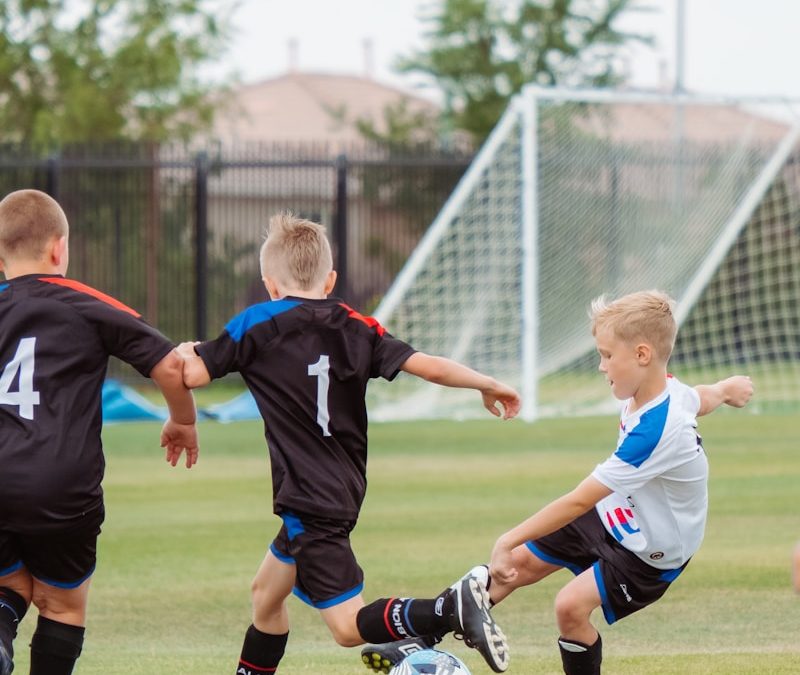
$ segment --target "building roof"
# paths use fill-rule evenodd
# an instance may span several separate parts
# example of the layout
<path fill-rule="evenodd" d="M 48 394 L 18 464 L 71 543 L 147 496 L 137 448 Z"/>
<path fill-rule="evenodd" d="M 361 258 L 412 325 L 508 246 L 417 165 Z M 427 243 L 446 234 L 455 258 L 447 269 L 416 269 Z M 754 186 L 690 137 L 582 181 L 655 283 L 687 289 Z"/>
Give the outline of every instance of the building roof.
<path fill-rule="evenodd" d="M 271 142 L 325 142 L 336 145 L 345 146 L 363 142 L 362 138 L 352 123 L 361 118 L 370 119 L 380 130 L 385 107 L 405 100 L 410 112 L 426 111 L 433 114 L 438 110 L 435 104 L 405 91 L 378 82 L 371 78 L 352 75 L 291 72 L 279 77 L 241 86 L 232 92 L 231 103 L 226 110 L 219 114 L 213 133 L 215 139 L 231 143 L 256 141 Z"/>

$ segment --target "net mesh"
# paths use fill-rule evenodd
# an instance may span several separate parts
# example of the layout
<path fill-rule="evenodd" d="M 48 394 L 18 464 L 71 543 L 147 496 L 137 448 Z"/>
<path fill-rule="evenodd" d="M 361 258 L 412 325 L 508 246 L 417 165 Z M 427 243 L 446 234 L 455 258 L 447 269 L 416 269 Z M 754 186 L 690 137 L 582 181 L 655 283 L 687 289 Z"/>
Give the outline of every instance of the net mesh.
<path fill-rule="evenodd" d="M 616 409 L 598 366 L 586 313 L 592 299 L 603 293 L 612 297 L 652 287 L 668 291 L 686 315 L 670 369 L 687 382 L 705 381 L 742 370 L 756 378 L 761 406 L 793 406 L 798 400 L 800 265 L 797 147 L 779 164 L 774 163 L 791 132 L 791 125 L 760 109 L 757 113 L 736 102 L 715 105 L 683 100 L 585 102 L 539 98 L 528 103 L 536 106 L 535 153 L 536 167 L 524 167 L 522 140 L 527 132 L 521 107 L 507 111 L 514 123 L 504 125 L 504 134 L 459 185 L 443 222 L 437 222 L 438 238 L 423 260 L 411 258 L 415 272 L 395 305 L 378 314 L 390 331 L 425 352 L 448 356 L 521 388 L 525 377 L 536 377 L 538 415 L 593 414 Z M 480 399 L 474 392 L 447 390 L 402 375 L 398 383 L 372 385 L 373 415 L 385 419 L 428 417 L 465 417 L 481 414 Z M 535 168 L 536 292 L 534 300 L 537 349 L 532 367 L 522 361 L 523 341 L 532 337 L 523 328 L 523 265 L 523 175 Z M 712 267 L 708 261 L 727 236 L 732 244 Z M 764 184 L 763 178 L 773 165 L 780 170 Z"/>

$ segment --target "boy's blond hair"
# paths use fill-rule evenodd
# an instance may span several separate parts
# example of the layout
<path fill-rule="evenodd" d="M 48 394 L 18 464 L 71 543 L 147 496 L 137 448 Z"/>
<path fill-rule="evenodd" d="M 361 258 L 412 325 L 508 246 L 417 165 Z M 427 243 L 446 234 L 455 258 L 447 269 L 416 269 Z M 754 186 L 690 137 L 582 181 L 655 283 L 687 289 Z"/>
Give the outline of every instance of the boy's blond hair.
<path fill-rule="evenodd" d="M 287 211 L 273 215 L 270 221 L 266 240 L 261 248 L 260 255 L 261 273 L 264 278 L 268 276 L 284 286 L 301 290 L 310 290 L 324 283 L 332 268 L 332 254 L 325 227 L 317 223 L 297 217 Z"/>
<path fill-rule="evenodd" d="M 626 295 L 609 303 L 603 295 L 592 301 L 590 313 L 592 334 L 595 337 L 600 329 L 610 329 L 617 338 L 631 344 L 642 342 L 650 344 L 656 356 L 664 362 L 668 361 L 672 352 L 677 332 L 677 324 L 674 317 L 675 301 L 663 291 L 653 290 L 638 292 Z"/>
<path fill-rule="evenodd" d="M 23 189 L 8 194 L 0 203 L 0 260 L 38 260 L 44 255 L 48 242 L 54 238 L 59 239 L 68 234 L 68 221 L 61 207 L 52 197 L 41 191 L 30 189 Z"/>

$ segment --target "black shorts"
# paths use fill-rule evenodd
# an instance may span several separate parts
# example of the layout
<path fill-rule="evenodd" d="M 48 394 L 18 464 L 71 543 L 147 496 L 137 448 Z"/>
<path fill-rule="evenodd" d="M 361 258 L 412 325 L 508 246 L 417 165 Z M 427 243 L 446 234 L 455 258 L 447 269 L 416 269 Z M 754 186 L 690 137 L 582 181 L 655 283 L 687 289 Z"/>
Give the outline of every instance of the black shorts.
<path fill-rule="evenodd" d="M 269 549 L 280 561 L 296 565 L 296 578 L 294 594 L 309 605 L 322 610 L 337 605 L 359 594 L 363 588 L 363 573 L 351 548 L 349 536 L 356 523 L 352 521 L 329 520 L 288 512 L 278 514 L 284 523 Z"/>
<path fill-rule="evenodd" d="M 23 534 L 0 529 L 0 577 L 9 574 L 23 568 L 27 569 L 34 578 L 48 585 L 68 589 L 77 588 L 93 574 L 96 564 L 96 553 L 97 541 L 105 515 L 102 504 L 63 528 L 48 530 L 40 534 Z"/>
<path fill-rule="evenodd" d="M 653 603 L 662 596 L 688 563 L 674 570 L 663 570 L 652 567 L 617 542 L 606 530 L 595 509 L 591 510 L 566 526 L 549 535 L 526 543 L 527 548 L 543 561 L 566 568 L 578 575 L 592 566 L 602 602 L 602 608 L 606 621 L 611 624 Z"/>

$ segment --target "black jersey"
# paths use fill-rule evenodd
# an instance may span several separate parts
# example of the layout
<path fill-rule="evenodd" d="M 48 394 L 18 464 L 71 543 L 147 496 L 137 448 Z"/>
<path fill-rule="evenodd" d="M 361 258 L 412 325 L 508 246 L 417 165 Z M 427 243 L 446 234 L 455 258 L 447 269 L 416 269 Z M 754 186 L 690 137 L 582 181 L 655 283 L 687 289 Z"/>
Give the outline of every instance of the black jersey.
<path fill-rule="evenodd" d="M 195 346 L 213 379 L 234 371 L 240 371 L 264 419 L 272 469 L 274 511 L 285 510 L 331 518 L 356 519 L 366 490 L 367 418 L 365 398 L 368 379 L 381 376 L 391 381 L 414 351 L 409 345 L 390 336 L 376 320 L 359 314 L 336 298 L 316 299 L 289 298 L 253 305 L 231 320 L 217 339 Z"/>
<path fill-rule="evenodd" d="M 23 532 L 62 525 L 101 504 L 104 463 L 101 441 L 102 391 L 109 355 L 118 356 L 147 377 L 154 366 L 173 348 L 172 343 L 129 308 L 109 296 L 63 276 L 38 274 L 17 277 L 0 284 L 0 529 Z"/>

